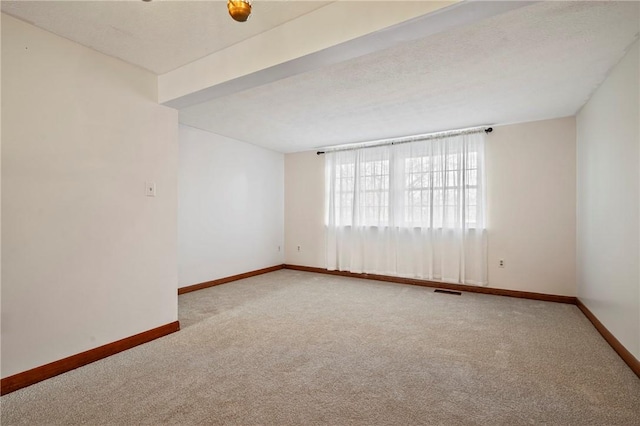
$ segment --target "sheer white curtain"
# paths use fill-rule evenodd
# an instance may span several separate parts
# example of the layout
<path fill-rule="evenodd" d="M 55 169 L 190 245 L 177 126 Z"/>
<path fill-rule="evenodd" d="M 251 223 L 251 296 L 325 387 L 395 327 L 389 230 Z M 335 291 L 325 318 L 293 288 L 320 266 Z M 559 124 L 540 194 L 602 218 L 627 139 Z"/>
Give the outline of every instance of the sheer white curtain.
<path fill-rule="evenodd" d="M 486 235 L 485 224 L 484 131 L 400 144 L 325 153 L 326 179 L 327 266 L 329 270 L 345 270 L 353 272 L 382 274 L 468 284 L 483 285 L 487 284 Z"/>

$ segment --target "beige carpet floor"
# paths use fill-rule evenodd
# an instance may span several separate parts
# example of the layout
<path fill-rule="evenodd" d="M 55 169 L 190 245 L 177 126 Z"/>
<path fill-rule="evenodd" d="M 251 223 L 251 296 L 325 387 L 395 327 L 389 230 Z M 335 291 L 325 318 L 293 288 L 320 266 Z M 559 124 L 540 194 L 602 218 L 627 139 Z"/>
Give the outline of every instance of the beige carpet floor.
<path fill-rule="evenodd" d="M 433 293 L 433 289 L 284 270 L 179 296 L 182 331 L 2 397 L 1 402 L 1 425 L 141 424 L 336 425 L 640 425 L 640 382 L 575 306 L 495 296 L 466 293 L 460 296 Z"/>

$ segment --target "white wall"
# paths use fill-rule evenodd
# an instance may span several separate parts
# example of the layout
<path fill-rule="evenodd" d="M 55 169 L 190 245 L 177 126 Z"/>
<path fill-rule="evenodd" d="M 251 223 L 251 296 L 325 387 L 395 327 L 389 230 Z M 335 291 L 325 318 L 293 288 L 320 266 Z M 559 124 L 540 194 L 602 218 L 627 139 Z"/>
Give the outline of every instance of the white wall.
<path fill-rule="evenodd" d="M 577 215 L 578 237 L 578 297 L 622 344 L 640 360 L 640 353 L 640 129 L 639 43 L 637 41 L 577 115 L 578 196 Z"/>
<path fill-rule="evenodd" d="M 2 143 L 2 139 L 1 122 L 2 124 L 1 115 L 2 107 L 0 101 L 0 305 L 1 307 L 2 293 L 2 261 L 1 263 L 2 255 L 2 243 L 1 245 L 2 237 L 2 220 L 1 216 L 2 208 L 2 199 L 1 182 L 2 180 L 1 175 L 2 175 L 1 171 L 2 157 L 1 159 Z M 0 56 L 0 99 L 2 99 L 1 92 L 1 86 L 2 88 L 1 79 L 1 72 L 2 68 L 1 61 L 1 53 Z M 2 319 L 0 314 L 0 329 L 2 329 Z M 2 21 L 0 18 L 0 35 L 1 33 L 2 25 Z M 0 48 L 0 53 L 2 49 Z"/>
<path fill-rule="evenodd" d="M 156 103 L 157 76 L 2 14 L 2 226 L 2 377 L 8 376 L 175 321 L 177 317 L 177 112 Z M 145 197 L 145 180 L 154 180 L 157 186 L 157 198 Z"/>
<path fill-rule="evenodd" d="M 575 121 L 573 117 L 496 127 L 487 139 L 486 159 L 487 167 L 489 286 L 496 288 L 574 296 L 576 289 L 575 266 Z M 311 151 L 285 155 L 285 263 L 325 268 L 324 199 L 324 158 Z M 505 260 L 505 269 L 497 268 L 500 257 Z"/>
<path fill-rule="evenodd" d="M 283 233 L 284 175 L 284 155 L 279 153 L 187 126 L 180 126 L 179 137 L 179 205 L 178 209 L 179 249 L 179 286 L 182 287 L 263 268 L 283 264 L 284 255 Z"/>
<path fill-rule="evenodd" d="M 285 263 L 290 264 L 326 268 L 326 246 L 324 216 L 325 188 L 324 177 L 324 156 L 309 151 L 300 153 L 285 154 Z"/>
<path fill-rule="evenodd" d="M 489 283 L 489 287 L 571 296 L 576 296 L 576 228 L 575 221 L 576 195 L 576 150 L 575 117 L 562 118 L 495 127 L 488 137 L 486 149 Z M 505 268 L 499 268 L 498 264 L 501 257 L 505 262 Z"/>

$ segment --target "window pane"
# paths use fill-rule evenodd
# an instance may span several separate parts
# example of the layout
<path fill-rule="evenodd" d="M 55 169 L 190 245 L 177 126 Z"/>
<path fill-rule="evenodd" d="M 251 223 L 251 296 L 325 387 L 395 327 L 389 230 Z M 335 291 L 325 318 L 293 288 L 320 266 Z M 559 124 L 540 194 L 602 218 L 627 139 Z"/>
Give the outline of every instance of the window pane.
<path fill-rule="evenodd" d="M 477 153 L 475 152 L 469 152 L 466 159 L 467 163 L 466 168 L 469 169 L 476 169 L 477 167 Z"/>
<path fill-rule="evenodd" d="M 439 172 L 436 172 L 432 175 L 433 179 L 433 186 L 435 187 L 439 187 L 439 188 L 443 187 L 443 173 Z"/>
<path fill-rule="evenodd" d="M 477 189 L 473 188 L 467 190 L 467 205 L 469 206 L 473 206 L 477 205 Z"/>
<path fill-rule="evenodd" d="M 454 155 L 448 155 L 447 158 L 447 169 L 450 170 L 454 170 L 459 168 L 458 165 L 458 156 Z"/>
<path fill-rule="evenodd" d="M 450 171 L 446 172 L 446 179 L 445 186 L 457 186 L 458 184 L 457 178 L 458 176 L 458 172 L 456 171 Z"/>
<path fill-rule="evenodd" d="M 477 184 L 477 170 L 473 169 L 475 170 L 466 170 L 466 185 L 472 186 L 476 186 Z"/>
<path fill-rule="evenodd" d="M 477 211 L 477 207 L 475 206 L 470 206 L 468 207 L 467 208 L 467 214 L 466 223 L 468 227 L 475 227 L 477 218 L 476 219 Z"/>

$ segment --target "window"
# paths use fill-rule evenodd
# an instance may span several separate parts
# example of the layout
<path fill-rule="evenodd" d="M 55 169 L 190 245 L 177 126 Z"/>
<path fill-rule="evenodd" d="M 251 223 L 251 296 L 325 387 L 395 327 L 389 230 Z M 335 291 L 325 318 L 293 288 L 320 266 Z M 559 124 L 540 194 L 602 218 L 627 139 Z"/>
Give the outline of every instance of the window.
<path fill-rule="evenodd" d="M 354 175 L 355 171 L 355 163 L 345 163 L 336 166 L 335 185 L 336 198 L 335 211 L 337 223 L 344 226 L 348 226 L 352 225 L 353 221 L 354 189 L 355 179 Z"/>
<path fill-rule="evenodd" d="M 341 226 L 351 226 L 355 224 L 366 226 L 387 226 L 389 222 L 389 184 L 390 180 L 388 159 L 369 156 L 363 161 L 356 161 L 357 155 L 346 154 L 341 156 L 339 161 L 335 163 L 333 178 L 329 185 L 334 187 L 334 213 L 335 221 Z"/>
<path fill-rule="evenodd" d="M 326 206 L 327 240 L 327 268 L 334 269 L 441 280 L 449 282 L 482 285 L 486 284 L 486 237 L 484 217 L 484 131 L 402 144 L 327 153 L 325 157 L 327 198 Z"/>
<path fill-rule="evenodd" d="M 444 228 L 454 227 L 464 218 L 465 228 L 475 228 L 477 224 L 478 194 L 478 177 L 477 152 L 472 152 L 465 156 L 454 154 L 443 156 L 421 156 L 411 157 L 404 159 L 405 181 L 403 193 L 404 225 L 413 227 Z"/>
<path fill-rule="evenodd" d="M 359 152 L 347 151 L 327 154 L 327 167 L 334 169 L 327 172 L 330 196 L 334 198 L 332 205 L 333 211 L 327 215 L 327 224 L 332 214 L 336 226 L 384 226 L 430 228 L 462 228 L 471 229 L 484 226 L 481 201 L 482 189 L 480 184 L 482 168 L 480 146 L 470 144 L 457 146 L 449 141 L 425 141 L 410 144 L 363 149 Z"/>

